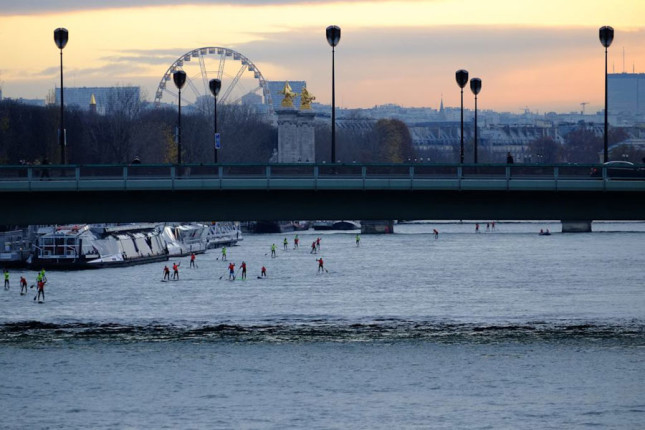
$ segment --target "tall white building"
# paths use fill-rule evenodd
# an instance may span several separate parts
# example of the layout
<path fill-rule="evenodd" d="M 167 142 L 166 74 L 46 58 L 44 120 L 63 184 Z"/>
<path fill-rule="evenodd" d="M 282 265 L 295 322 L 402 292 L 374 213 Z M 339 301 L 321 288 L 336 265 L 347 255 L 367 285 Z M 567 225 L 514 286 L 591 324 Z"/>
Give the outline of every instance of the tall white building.
<path fill-rule="evenodd" d="M 641 116 L 645 115 L 645 73 L 618 73 L 608 75 L 608 111 L 611 116 Z"/>

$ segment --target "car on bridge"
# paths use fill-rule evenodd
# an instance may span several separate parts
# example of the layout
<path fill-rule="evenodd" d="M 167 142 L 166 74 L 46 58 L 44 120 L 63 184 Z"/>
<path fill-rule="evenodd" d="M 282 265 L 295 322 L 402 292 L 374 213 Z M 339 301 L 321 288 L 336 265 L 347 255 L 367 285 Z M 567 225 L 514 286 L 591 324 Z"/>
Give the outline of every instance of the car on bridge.
<path fill-rule="evenodd" d="M 636 167 L 633 163 L 626 161 L 611 161 L 603 163 L 603 165 L 606 169 L 606 176 L 612 178 L 645 178 L 645 168 Z M 603 168 L 599 167 L 593 167 L 590 172 L 590 176 L 595 177 L 602 177 L 602 172 Z"/>

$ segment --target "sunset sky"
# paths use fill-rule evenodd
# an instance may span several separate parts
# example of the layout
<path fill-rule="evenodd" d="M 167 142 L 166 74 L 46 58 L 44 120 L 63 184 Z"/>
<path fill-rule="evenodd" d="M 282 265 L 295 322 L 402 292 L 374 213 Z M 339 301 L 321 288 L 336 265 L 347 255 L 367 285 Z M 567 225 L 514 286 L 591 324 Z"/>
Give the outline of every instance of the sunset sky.
<path fill-rule="evenodd" d="M 53 29 L 67 27 L 71 39 L 64 50 L 65 86 L 85 86 L 140 85 L 151 101 L 157 86 L 166 69 L 183 53 L 203 46 L 220 46 L 234 49 L 252 60 L 268 80 L 305 80 L 318 102 L 331 103 L 331 49 L 325 40 L 325 28 L 332 23 L 341 27 L 343 36 L 336 50 L 336 97 L 338 107 L 367 107 L 387 103 L 438 108 L 442 95 L 446 106 L 459 106 L 459 90 L 453 75 L 462 67 L 483 81 L 478 107 L 518 113 L 524 110 L 568 112 L 580 110 L 580 102 L 588 102 L 587 112 L 600 110 L 604 101 L 604 56 L 597 29 L 605 24 L 615 27 L 615 39 L 609 51 L 609 72 L 645 72 L 645 0 L 472 0 L 346 1 L 250 0 L 245 1 L 83 0 L 0 0 L 0 83 L 5 97 L 45 98 L 46 92 L 59 84 L 59 53 L 53 41 Z M 472 104 L 472 95 L 468 90 L 467 107 Z"/>

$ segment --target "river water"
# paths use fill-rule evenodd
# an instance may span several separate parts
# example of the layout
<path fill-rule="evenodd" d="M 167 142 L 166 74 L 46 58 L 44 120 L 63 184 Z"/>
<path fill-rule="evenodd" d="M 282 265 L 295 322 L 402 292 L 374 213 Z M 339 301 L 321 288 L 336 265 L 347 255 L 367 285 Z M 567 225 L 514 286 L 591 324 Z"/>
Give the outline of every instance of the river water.
<path fill-rule="evenodd" d="M 17 281 L 22 273 L 33 285 L 36 272 L 12 270 L 10 291 L 0 291 L 0 399 L 3 428 L 305 428 L 309 429 L 476 428 L 641 428 L 645 419 L 645 223 L 594 223 L 594 234 L 561 234 L 558 223 L 497 223 L 494 230 L 481 223 L 477 234 L 473 223 L 397 224 L 393 236 L 363 235 L 357 248 L 354 232 L 301 232 L 299 249 L 293 249 L 294 232 L 287 234 L 288 250 L 281 245 L 285 235 L 247 235 L 239 246 L 228 249 L 228 260 L 249 265 L 248 280 L 230 281 L 219 249 L 197 256 L 197 268 L 190 270 L 188 258 L 180 259 L 180 281 L 161 282 L 163 264 L 73 272 L 48 272 L 45 304 L 34 302 L 34 289 L 20 297 Z M 320 254 L 310 254 L 310 244 L 320 236 Z M 318 274 L 317 258 L 323 256 L 326 270 Z M 258 279 L 261 265 L 267 266 L 268 278 Z M 550 228 L 552 236 L 537 236 L 540 228 Z M 271 243 L 277 246 L 277 257 L 271 258 Z"/>

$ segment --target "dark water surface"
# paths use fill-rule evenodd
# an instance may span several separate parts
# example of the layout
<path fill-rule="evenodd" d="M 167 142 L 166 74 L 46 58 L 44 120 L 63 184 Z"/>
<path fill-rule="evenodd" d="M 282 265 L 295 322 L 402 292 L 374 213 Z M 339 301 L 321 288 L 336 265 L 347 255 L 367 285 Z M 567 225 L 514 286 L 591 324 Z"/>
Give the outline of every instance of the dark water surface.
<path fill-rule="evenodd" d="M 248 235 L 240 246 L 228 249 L 228 260 L 249 265 L 249 280 L 230 282 L 218 249 L 197 257 L 198 269 L 188 269 L 188 259 L 181 259 L 181 281 L 161 283 L 163 264 L 78 272 L 49 272 L 45 304 L 34 303 L 33 293 L 20 297 L 17 282 L 21 272 L 11 271 L 12 290 L 0 292 L 0 401 L 3 411 L 2 428 L 363 428 L 641 428 L 645 417 L 645 223 L 595 223 L 593 234 L 560 234 L 557 223 L 502 223 L 487 232 L 484 223 L 476 235 L 473 224 L 438 224 L 397 226 L 395 236 L 362 236 L 361 247 L 354 246 L 354 233 L 300 233 L 301 247 L 295 251 L 290 233 L 288 250 L 282 250 L 283 235 Z M 309 254 L 310 244 L 318 235 L 322 238 L 320 255 Z M 317 258 L 323 256 L 328 272 L 317 274 Z M 257 279 L 262 263 L 268 268 L 269 279 Z M 535 233 L 547 226 L 554 234 L 545 238 Z M 278 245 L 278 258 L 270 259 L 270 244 Z M 36 272 L 22 272 L 32 285 Z M 432 227 L 440 230 L 439 240 L 433 239 Z"/>

